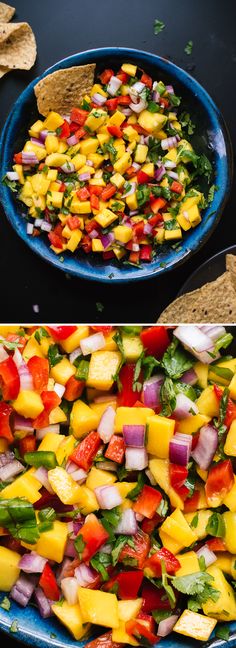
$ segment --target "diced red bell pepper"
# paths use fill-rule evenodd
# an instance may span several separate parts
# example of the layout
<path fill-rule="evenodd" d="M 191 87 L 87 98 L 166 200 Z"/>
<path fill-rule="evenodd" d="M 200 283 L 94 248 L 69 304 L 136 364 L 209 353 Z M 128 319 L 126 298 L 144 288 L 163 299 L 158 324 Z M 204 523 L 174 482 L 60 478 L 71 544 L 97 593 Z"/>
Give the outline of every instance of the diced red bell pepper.
<path fill-rule="evenodd" d="M 115 111 L 117 109 L 118 103 L 118 97 L 113 97 L 115 98 L 108 99 L 105 104 L 105 105 L 109 111 Z"/>
<path fill-rule="evenodd" d="M 49 424 L 49 415 L 52 410 L 60 404 L 61 399 L 55 391 L 48 391 L 46 390 L 41 393 L 41 397 L 44 406 L 44 410 L 39 415 L 33 422 L 34 428 L 37 429 L 41 429 Z"/>
<path fill-rule="evenodd" d="M 27 341 L 25 337 L 23 336 L 12 333 L 8 333 L 6 337 L 6 340 L 10 342 L 17 343 L 19 346 L 21 352 L 22 352 L 25 346 Z M 35 330 L 37 330 L 38 327 L 37 326 Z M 31 336 L 31 333 L 30 334 Z"/>
<path fill-rule="evenodd" d="M 191 497 L 187 498 L 184 503 L 184 513 L 190 512 L 194 512 L 197 510 L 200 498 L 200 492 L 197 490 L 196 490 Z"/>
<path fill-rule="evenodd" d="M 138 400 L 134 403 L 134 407 L 140 407 L 144 408 L 145 407 L 144 403 L 143 403 L 139 400 Z"/>
<path fill-rule="evenodd" d="M 139 529 L 137 533 L 132 536 L 134 543 L 134 547 L 130 547 L 127 543 L 123 548 L 119 556 L 119 562 L 123 562 L 125 564 L 126 559 L 133 559 L 135 568 L 142 569 L 144 565 L 145 561 L 150 549 L 150 540 L 149 536 Z"/>
<path fill-rule="evenodd" d="M 114 76 L 114 71 L 111 69 L 106 69 L 99 75 L 99 79 L 100 79 L 102 84 L 104 85 L 108 84 L 112 76 Z"/>
<path fill-rule="evenodd" d="M 129 106 L 129 105 L 131 102 L 132 101 L 130 95 L 119 95 L 118 98 L 118 105 Z"/>
<path fill-rule="evenodd" d="M 178 194 L 181 194 L 183 190 L 183 185 L 179 182 L 174 180 L 170 186 L 170 190 Z"/>
<path fill-rule="evenodd" d="M 65 340 L 77 330 L 77 326 L 61 326 L 57 325 L 59 326 L 50 326 L 46 327 L 50 330 L 50 332 L 54 339 L 58 341 Z"/>
<path fill-rule="evenodd" d="M 70 115 L 71 119 L 71 121 L 76 123 L 80 126 L 83 126 L 89 114 L 89 111 L 81 109 L 82 108 L 72 108 Z"/>
<path fill-rule="evenodd" d="M 32 356 L 29 360 L 27 364 L 30 372 L 33 378 L 34 389 L 40 393 L 47 388 L 48 381 L 49 377 L 49 362 L 47 358 L 41 358 L 37 356 Z"/>
<path fill-rule="evenodd" d="M 121 386 L 121 390 L 118 394 L 118 406 L 133 407 L 137 399 L 137 392 L 133 388 L 135 367 L 136 365 L 132 363 L 128 363 L 123 365 L 119 373 L 119 379 Z M 140 381 L 140 375 L 138 379 Z"/>
<path fill-rule="evenodd" d="M 84 235 L 81 242 L 81 246 L 86 254 L 90 253 L 92 248 L 92 241 L 89 236 L 85 235 Z"/>
<path fill-rule="evenodd" d="M 226 546 L 225 541 L 221 538 L 215 537 L 217 538 L 212 537 L 214 538 L 211 538 L 207 541 L 207 545 L 210 550 L 214 552 L 217 552 L 226 551 Z"/>
<path fill-rule="evenodd" d="M 165 99 L 167 98 L 161 97 L 160 102 L 160 106 L 164 108 L 168 108 L 170 103 L 169 100 Z"/>
<path fill-rule="evenodd" d="M 146 329 L 141 332 L 140 337 L 146 350 L 148 355 L 154 355 L 157 359 L 161 359 L 166 350 L 170 343 L 169 336 L 166 327 L 162 326 L 152 326 Z"/>
<path fill-rule="evenodd" d="M 90 196 L 92 196 L 94 194 L 98 196 L 100 196 L 103 190 L 103 187 L 102 187 L 98 185 L 90 185 L 89 188 Z"/>
<path fill-rule="evenodd" d="M 11 444 L 14 440 L 10 425 L 10 417 L 13 411 L 13 410 L 12 406 L 8 404 L 1 400 L 0 405 L 0 437 L 4 438 L 10 442 Z"/>
<path fill-rule="evenodd" d="M 59 192 L 60 192 L 64 193 L 66 189 L 66 184 L 63 182 L 61 182 L 59 189 L 58 188 Z"/>
<path fill-rule="evenodd" d="M 129 256 L 129 262 L 135 264 L 139 264 L 139 261 L 140 255 L 139 251 L 135 252 L 136 251 L 132 251 Z"/>
<path fill-rule="evenodd" d="M 69 216 L 66 222 L 69 227 L 72 231 L 81 227 L 81 219 L 77 216 Z"/>
<path fill-rule="evenodd" d="M 162 517 L 156 513 L 155 514 L 152 519 L 144 518 L 141 523 L 141 526 L 142 530 L 150 536 L 161 521 L 162 519 Z"/>
<path fill-rule="evenodd" d="M 121 599 L 125 600 L 130 599 L 135 599 L 138 595 L 139 590 L 141 586 L 144 576 L 142 570 L 132 571 L 121 572 L 113 576 L 110 581 L 106 583 L 105 590 L 110 591 L 116 584 L 117 588 L 117 596 Z"/>
<path fill-rule="evenodd" d="M 119 464 L 123 462 L 125 451 L 125 446 L 124 441 L 122 436 L 119 436 L 114 434 L 111 438 L 109 444 L 105 453 L 105 457 Z"/>
<path fill-rule="evenodd" d="M 86 187 L 87 186 L 84 186 L 76 192 L 77 195 L 80 201 L 87 201 L 90 197 L 90 193 Z"/>
<path fill-rule="evenodd" d="M 179 560 L 166 548 L 162 547 L 162 548 L 152 555 L 145 561 L 144 568 L 150 568 L 152 571 L 155 577 L 161 577 L 162 572 L 161 565 L 162 560 L 165 564 L 165 567 L 168 574 L 173 574 L 181 567 Z"/>
<path fill-rule="evenodd" d="M 228 398 L 228 402 L 226 410 L 226 416 L 225 414 L 224 424 L 225 424 L 227 428 L 229 428 L 231 424 L 236 418 L 236 405 L 232 400 L 231 398 Z M 215 384 L 214 385 L 214 391 L 217 398 L 220 401 L 223 395 L 224 389 Z"/>
<path fill-rule="evenodd" d="M 99 448 L 102 442 L 97 432 L 90 432 L 76 447 L 73 452 L 69 457 L 71 461 L 75 463 L 80 467 L 87 471 L 91 466 Z"/>
<path fill-rule="evenodd" d="M 135 236 L 135 237 L 140 238 L 144 237 L 143 236 L 144 228 L 144 222 L 142 221 L 139 222 L 134 224 L 133 227 L 133 232 Z"/>
<path fill-rule="evenodd" d="M 145 73 L 143 73 L 140 80 L 141 80 L 141 82 L 145 84 L 149 89 L 152 89 L 152 78 L 148 75 Z"/>
<path fill-rule="evenodd" d="M 92 557 L 99 549 L 108 539 L 109 535 L 101 523 L 93 513 L 88 515 L 84 524 L 79 531 L 79 536 L 82 536 L 85 546 L 82 553 L 82 561 L 89 561 Z"/>
<path fill-rule="evenodd" d="M 71 376 L 67 382 L 65 391 L 63 395 L 64 398 L 69 401 L 73 401 L 79 398 L 82 394 L 85 385 L 85 381 L 79 380 L 77 379 L 73 376 Z"/>
<path fill-rule="evenodd" d="M 102 255 L 104 260 L 109 260 L 115 257 L 115 255 L 113 251 L 114 250 L 108 250 L 102 253 Z"/>
<path fill-rule="evenodd" d="M 7 401 L 16 399 L 18 395 L 20 388 L 20 380 L 18 371 L 16 365 L 11 356 L 10 355 L 7 359 L 0 362 L 0 387 L 1 385 L 3 399 Z"/>
<path fill-rule="evenodd" d="M 60 597 L 60 590 L 59 590 L 55 576 L 48 562 L 47 562 L 40 577 L 39 582 L 39 586 L 42 588 L 44 593 L 47 598 L 52 600 L 54 601 L 58 601 Z"/>
<path fill-rule="evenodd" d="M 140 260 L 143 261 L 151 261 L 152 259 L 152 249 L 153 249 L 151 245 L 144 245 L 141 247 L 140 254 Z"/>
<path fill-rule="evenodd" d="M 131 636 L 137 637 L 138 639 L 144 637 L 151 644 L 155 644 L 159 642 L 161 638 L 157 636 L 148 629 L 141 620 L 139 621 L 135 619 L 136 620 L 131 620 L 127 622 L 126 623 L 125 625 L 127 634 Z"/>
<path fill-rule="evenodd" d="M 90 198 L 90 201 L 91 209 L 94 209 L 99 210 L 99 200 L 98 196 L 97 196 L 94 194 L 92 194 Z"/>
<path fill-rule="evenodd" d="M 119 643 L 115 642 L 112 641 L 112 633 L 111 631 L 99 636 L 88 643 L 86 644 L 87 648 L 123 648 L 124 644 Z"/>
<path fill-rule="evenodd" d="M 84 127 L 80 127 L 79 129 L 75 131 L 75 135 L 78 141 L 84 137 L 87 136 L 87 132 Z"/>
<path fill-rule="evenodd" d="M 121 69 L 121 71 L 120 69 L 116 76 L 122 81 L 122 84 L 126 84 L 129 78 L 129 75 Z"/>
<path fill-rule="evenodd" d="M 60 125 L 60 129 L 59 138 L 61 139 L 65 139 L 70 137 L 70 126 L 69 124 L 65 119 L 61 127 Z"/>
<path fill-rule="evenodd" d="M 162 214 L 158 212 L 158 213 L 152 216 L 148 219 L 148 223 L 153 227 L 156 227 L 159 223 L 163 222 L 163 216 Z"/>
<path fill-rule="evenodd" d="M 21 457 L 24 457 L 25 453 L 30 452 L 34 452 L 36 449 L 36 437 L 33 435 L 29 435 L 19 440 L 19 450 Z"/>
<path fill-rule="evenodd" d="M 162 495 L 159 491 L 152 487 L 145 484 L 137 499 L 132 509 L 137 513 L 143 515 L 149 519 L 153 518 L 160 503 L 162 499 Z"/>
<path fill-rule="evenodd" d="M 154 197 L 150 199 L 150 201 L 151 209 L 154 214 L 157 214 L 158 211 L 165 208 L 167 201 L 164 199 L 160 197 L 156 198 Z"/>
<path fill-rule="evenodd" d="M 122 138 L 123 132 L 122 134 L 122 130 L 117 126 L 115 125 L 111 125 L 106 127 L 111 136 L 119 138 Z"/>
<path fill-rule="evenodd" d="M 188 474 L 188 470 L 186 466 L 180 466 L 182 465 L 174 464 L 170 463 L 169 467 L 170 481 L 171 485 L 175 490 L 175 488 L 179 488 L 184 485 L 185 482 Z"/>
<path fill-rule="evenodd" d="M 205 490 L 207 499 L 214 497 L 223 497 L 230 491 L 233 486 L 234 482 L 234 475 L 231 460 L 227 459 L 218 463 L 211 468 L 210 468 L 205 486 Z"/>
<path fill-rule="evenodd" d="M 140 170 L 137 173 L 137 180 L 138 184 L 146 184 L 146 183 L 150 182 L 150 176 L 147 175 L 144 171 Z"/>
<path fill-rule="evenodd" d="M 15 153 L 13 157 L 15 163 L 18 164 L 22 164 L 22 154 L 20 151 L 19 153 Z"/>
<path fill-rule="evenodd" d="M 129 179 L 136 175 L 137 171 L 135 170 L 133 166 L 128 167 L 125 172 L 127 178 L 128 175 L 128 179 Z"/>
<path fill-rule="evenodd" d="M 98 224 L 95 220 L 96 219 L 92 219 L 85 224 L 85 229 L 88 234 L 90 234 L 94 229 L 98 230 L 99 229 L 99 225 Z M 91 199 L 93 197 L 92 195 Z M 96 197 L 95 195 L 94 197 Z"/>
<path fill-rule="evenodd" d="M 101 200 L 106 201 L 107 201 L 116 193 L 117 189 L 115 186 L 110 183 L 105 187 L 104 188 L 101 194 Z"/>
<path fill-rule="evenodd" d="M 71 122 L 70 125 L 70 134 L 74 134 L 78 129 L 78 124 L 74 122 Z"/>
<path fill-rule="evenodd" d="M 108 325 L 102 326 L 104 325 L 99 326 L 98 324 L 98 326 L 94 325 L 96 326 L 91 326 L 92 330 L 94 330 L 98 332 L 102 332 L 105 336 L 109 334 L 113 329 L 113 327 L 112 325 Z"/>
<path fill-rule="evenodd" d="M 63 243 L 62 238 L 58 235 L 53 232 L 55 231 L 50 231 L 48 234 L 48 238 L 52 246 L 59 249 L 63 249 Z"/>
<path fill-rule="evenodd" d="M 179 487 L 175 487 L 175 491 L 179 496 L 182 500 L 184 502 L 187 498 L 190 492 L 186 485 L 183 485 Z"/>
<path fill-rule="evenodd" d="M 143 586 L 141 594 L 143 601 L 142 610 L 147 613 L 151 612 L 156 609 L 167 609 L 167 610 L 171 609 L 170 602 L 165 592 L 164 588 L 158 589 L 153 585 L 149 582 L 145 582 Z"/>
<path fill-rule="evenodd" d="M 152 632 L 156 631 L 155 630 L 155 623 L 154 618 L 150 615 L 146 613 L 141 610 L 138 615 L 137 618 L 138 619 L 140 623 L 142 623 Z"/>

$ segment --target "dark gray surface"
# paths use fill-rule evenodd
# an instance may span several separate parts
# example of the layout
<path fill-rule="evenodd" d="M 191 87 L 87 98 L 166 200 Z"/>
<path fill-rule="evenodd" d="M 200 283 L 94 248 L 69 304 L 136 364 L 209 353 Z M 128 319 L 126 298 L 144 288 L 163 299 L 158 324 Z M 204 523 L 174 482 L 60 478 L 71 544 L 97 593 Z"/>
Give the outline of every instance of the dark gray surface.
<path fill-rule="evenodd" d="M 236 141 L 235 102 L 236 50 L 235 29 L 236 7 L 235 0 L 178 0 L 118 0 L 92 0 L 85 2 L 78 0 L 40 0 L 15 0 L 17 14 L 15 20 L 29 22 L 35 32 L 38 48 L 38 56 L 36 64 L 30 72 L 17 72 L 7 75 L 0 82 L 0 128 L 18 95 L 34 77 L 56 61 L 77 51 L 97 47 L 113 45 L 127 46 L 148 50 L 166 57 L 191 72 L 209 92 L 221 110 L 229 128 L 234 146 Z M 1 211 L 1 251 L 0 264 L 2 280 L 1 285 L 1 321 L 59 321 L 154 322 L 161 311 L 175 296 L 189 275 L 204 261 L 218 251 L 235 243 L 236 190 L 235 181 L 231 197 L 220 223 L 205 247 L 183 266 L 156 279 L 131 285 L 112 287 L 68 278 L 36 257 L 17 236 Z M 162 20 L 166 26 L 162 34 L 154 35 L 153 26 L 155 18 Z M 191 57 L 184 54 L 184 47 L 189 39 L 193 40 L 193 51 Z M 96 302 L 101 302 L 104 308 L 102 313 L 97 313 Z M 34 312 L 33 305 L 39 306 L 39 314 Z"/>

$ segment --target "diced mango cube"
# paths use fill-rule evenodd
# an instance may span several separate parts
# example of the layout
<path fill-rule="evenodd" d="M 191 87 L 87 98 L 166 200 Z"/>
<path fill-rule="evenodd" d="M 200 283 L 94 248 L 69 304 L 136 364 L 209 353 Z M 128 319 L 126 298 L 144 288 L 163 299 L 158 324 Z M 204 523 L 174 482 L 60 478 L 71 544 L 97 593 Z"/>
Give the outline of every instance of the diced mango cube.
<path fill-rule="evenodd" d="M 123 63 L 121 67 L 122 71 L 129 75 L 129 76 L 134 77 L 136 76 L 137 68 L 137 66 L 133 64 L 127 63 Z"/>
<path fill-rule="evenodd" d="M 72 429 L 73 433 L 76 438 L 80 438 L 92 430 L 96 430 L 99 420 L 98 416 L 87 404 L 80 400 L 78 400 L 73 403 L 70 419 Z"/>
<path fill-rule="evenodd" d="M 130 152 L 126 152 L 113 164 L 115 172 L 117 172 L 121 174 L 121 175 L 125 173 L 126 169 L 130 166 L 131 162 Z"/>
<path fill-rule="evenodd" d="M 96 222 L 103 227 L 107 227 L 118 218 L 118 215 L 110 210 L 111 209 L 104 208 L 102 212 L 98 213 L 95 217 Z"/>
<path fill-rule="evenodd" d="M 154 414 L 154 410 L 150 408 L 144 407 L 118 407 L 116 412 L 115 425 L 115 432 L 119 433 L 123 433 L 123 425 L 146 425 L 148 418 Z"/>
<path fill-rule="evenodd" d="M 173 629 L 176 632 L 185 636 L 191 637 L 191 639 L 195 639 L 203 641 L 207 641 L 209 638 L 217 622 L 216 620 L 207 616 L 185 609 L 179 618 Z"/>
<path fill-rule="evenodd" d="M 207 573 L 213 577 L 211 584 L 220 594 L 216 601 L 210 598 L 204 603 L 202 607 L 205 614 L 215 618 L 220 621 L 228 621 L 235 620 L 236 616 L 236 604 L 235 595 L 234 591 L 232 587 L 227 581 L 221 569 L 213 564 L 207 568 Z"/>
<path fill-rule="evenodd" d="M 112 177 L 111 175 L 110 182 L 113 184 L 118 188 L 122 187 L 125 181 L 125 178 L 119 173 L 115 173 Z"/>
<path fill-rule="evenodd" d="M 30 418 L 35 419 L 43 411 L 44 407 L 42 400 L 39 394 L 31 390 L 22 390 L 18 395 L 17 399 L 13 402 L 13 406 L 17 413 L 26 418 Z"/>
<path fill-rule="evenodd" d="M 61 115 L 54 111 L 51 111 L 48 115 L 43 124 L 43 129 L 48 129 L 46 130 L 54 131 L 58 128 L 64 123 L 64 119 Z"/>
<path fill-rule="evenodd" d="M 64 468 L 58 466 L 54 469 L 48 471 L 48 479 L 51 486 L 54 492 L 64 504 L 69 505 L 75 504 L 78 502 L 80 487 L 71 476 Z"/>
<path fill-rule="evenodd" d="M 95 108 L 90 112 L 85 122 L 85 126 L 87 126 L 91 131 L 95 131 L 103 125 L 106 119 L 107 115 L 106 111 L 100 108 Z"/>
<path fill-rule="evenodd" d="M 147 156 L 148 150 L 148 146 L 144 144 L 138 144 L 136 149 L 134 159 L 136 163 L 140 163 L 141 164 L 145 162 Z"/>
<path fill-rule="evenodd" d="M 115 628 L 119 626 L 118 607 L 118 602 L 115 594 L 104 592 L 100 590 L 95 590 L 82 587 L 78 587 L 78 596 L 82 617 L 84 622 L 89 622 L 111 628 Z"/>
<path fill-rule="evenodd" d="M 71 376 L 73 376 L 76 372 L 76 367 L 67 359 L 69 358 L 64 357 L 61 361 L 52 367 L 51 370 L 50 374 L 53 379 L 57 382 L 63 385 L 65 385 Z"/>
<path fill-rule="evenodd" d="M 93 387 L 107 391 L 111 388 L 114 382 L 114 377 L 116 373 L 119 366 L 121 360 L 121 356 L 120 352 L 116 351 L 105 351 L 101 350 L 91 354 L 87 384 L 88 386 Z"/>
<path fill-rule="evenodd" d="M 92 491 L 96 488 L 100 486 L 112 484 L 117 481 L 117 477 L 114 473 L 107 471 L 102 470 L 92 466 L 92 467 L 88 475 L 86 482 L 86 486 L 92 490 Z"/>
<path fill-rule="evenodd" d="M 20 573 L 20 568 L 18 567 L 21 557 L 21 555 L 16 552 L 11 550 L 4 546 L 0 546 L 0 591 L 8 592 L 11 590 L 18 578 Z"/>
<path fill-rule="evenodd" d="M 142 128 L 148 132 L 149 133 L 151 133 L 155 136 L 162 128 L 166 123 L 167 119 L 168 118 L 164 115 L 160 113 L 152 113 L 145 109 L 140 114 L 138 118 L 138 122 Z"/>
<path fill-rule="evenodd" d="M 196 552 L 192 551 L 190 551 L 183 554 L 176 555 L 176 557 L 179 561 L 181 566 L 175 573 L 176 576 L 182 576 L 197 572 L 200 568 L 199 567 L 199 563 L 198 558 Z"/>
<path fill-rule="evenodd" d="M 187 547 L 197 540 L 197 536 L 195 532 L 191 528 L 188 524 L 184 516 L 180 510 L 176 508 L 173 513 L 166 518 L 161 526 L 161 530 L 175 540 L 181 544 L 185 547 Z"/>
<path fill-rule="evenodd" d="M 47 558 L 48 560 L 52 560 L 58 563 L 62 562 L 64 556 L 65 548 L 68 536 L 68 530 L 67 523 L 55 520 L 51 529 L 40 534 L 40 538 L 35 545 L 30 545 L 26 543 L 22 542 L 21 545 L 31 550 L 35 551 L 43 557 Z"/>
<path fill-rule="evenodd" d="M 117 225 L 113 230 L 115 236 L 115 240 L 120 241 L 126 244 L 129 240 L 131 240 L 133 236 L 133 232 L 131 228 L 125 225 Z"/>
<path fill-rule="evenodd" d="M 85 625 L 82 618 L 79 604 L 69 605 L 65 599 L 62 604 L 58 605 L 56 604 L 52 604 L 52 610 L 56 616 L 61 622 L 66 627 L 76 640 L 81 639 L 88 630 L 88 626 Z"/>
<path fill-rule="evenodd" d="M 58 151 L 59 143 L 58 137 L 52 134 L 48 134 L 45 140 L 45 146 L 47 153 L 47 154 L 54 153 Z"/>
<path fill-rule="evenodd" d="M 167 459 L 169 456 L 169 445 L 170 441 L 174 434 L 175 425 L 175 421 L 163 416 L 155 415 L 148 418 L 147 423 L 148 428 L 147 445 L 147 451 L 151 454 L 163 459 Z"/>

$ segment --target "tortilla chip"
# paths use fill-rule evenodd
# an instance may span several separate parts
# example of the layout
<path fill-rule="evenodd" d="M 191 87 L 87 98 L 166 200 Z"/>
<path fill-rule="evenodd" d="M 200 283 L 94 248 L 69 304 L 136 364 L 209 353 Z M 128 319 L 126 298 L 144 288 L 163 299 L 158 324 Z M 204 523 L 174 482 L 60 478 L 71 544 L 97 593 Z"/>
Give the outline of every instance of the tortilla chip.
<path fill-rule="evenodd" d="M 35 62 L 37 51 L 35 38 L 32 29 L 28 23 L 14 23 L 10 24 L 0 23 L 0 66 L 6 67 L 10 69 L 24 69 L 29 70 Z"/>
<path fill-rule="evenodd" d="M 169 323 L 173 324 L 182 323 L 236 323 L 236 293 L 230 272 L 227 271 L 214 281 L 206 284 L 200 288 L 184 295 L 178 298 L 173 302 L 163 311 L 158 320 L 158 323 Z"/>
<path fill-rule="evenodd" d="M 34 89 L 37 100 L 37 104 L 39 113 L 45 116 L 52 110 L 61 113 L 68 113 L 72 107 L 79 105 L 83 96 L 91 91 L 94 82 L 95 64 L 89 64 L 81 66 L 76 66 L 69 68 L 56 71 L 40 80 L 37 84 Z"/>
<path fill-rule="evenodd" d="M 15 8 L 2 2 L 0 2 L 0 22 L 8 23 L 12 18 L 15 13 Z"/>
<path fill-rule="evenodd" d="M 226 257 L 226 269 L 230 272 L 232 281 L 235 289 L 236 291 L 236 256 L 232 254 L 227 254 Z"/>
<path fill-rule="evenodd" d="M 10 71 L 8 67 L 0 66 L 0 79 L 6 74 Z"/>

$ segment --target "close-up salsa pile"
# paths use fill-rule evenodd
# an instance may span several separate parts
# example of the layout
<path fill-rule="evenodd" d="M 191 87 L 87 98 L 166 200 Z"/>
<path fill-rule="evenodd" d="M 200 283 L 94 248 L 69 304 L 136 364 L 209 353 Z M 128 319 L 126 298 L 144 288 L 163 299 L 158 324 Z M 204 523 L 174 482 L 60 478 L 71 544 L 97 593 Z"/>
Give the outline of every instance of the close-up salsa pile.
<path fill-rule="evenodd" d="M 173 86 L 154 79 L 134 64 L 124 62 L 119 70 L 104 69 L 93 86 L 90 93 L 85 95 L 79 107 L 73 107 L 67 115 L 51 110 L 45 119 L 38 119 L 29 128 L 29 136 L 22 149 L 14 154 L 13 168 L 7 172 L 4 180 L 16 194 L 23 215 L 27 220 L 27 235 L 36 237 L 42 234 L 47 236 L 52 250 L 60 256 L 66 251 L 76 253 L 80 250 L 87 254 L 98 252 L 104 261 L 115 259 L 125 264 L 139 265 L 144 262 L 149 262 L 159 254 L 164 245 L 178 245 L 187 232 L 201 223 L 203 210 L 213 198 L 215 187 L 210 188 L 213 172 L 210 160 L 198 150 L 194 150 L 190 141 L 196 126 L 191 120 L 191 115 L 185 111 L 181 97 L 176 96 Z M 204 196 L 202 186 L 203 175 L 206 188 Z"/>
<path fill-rule="evenodd" d="M 1 607 L 8 611 L 15 602 L 20 606 L 36 605 L 46 624 L 49 617 L 55 616 L 77 640 L 91 637 L 96 628 L 100 638 L 93 640 L 92 646 L 152 645 L 173 632 L 206 642 L 215 628 L 216 636 L 227 639 L 229 631 L 226 623 L 236 619 L 236 465 L 236 359 L 230 355 L 231 334 L 224 326 L 194 325 L 171 327 L 58 325 L 0 327 L 0 573 Z"/>

